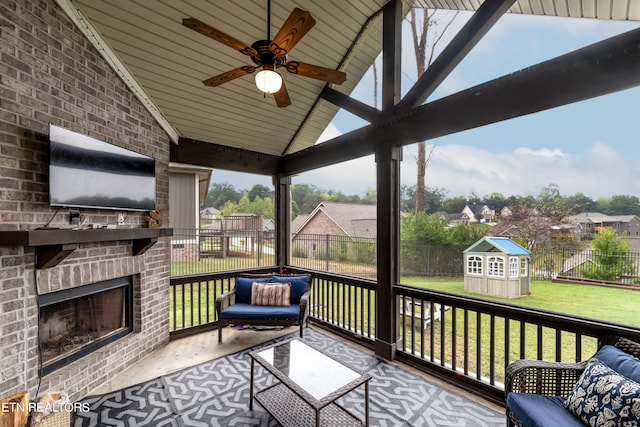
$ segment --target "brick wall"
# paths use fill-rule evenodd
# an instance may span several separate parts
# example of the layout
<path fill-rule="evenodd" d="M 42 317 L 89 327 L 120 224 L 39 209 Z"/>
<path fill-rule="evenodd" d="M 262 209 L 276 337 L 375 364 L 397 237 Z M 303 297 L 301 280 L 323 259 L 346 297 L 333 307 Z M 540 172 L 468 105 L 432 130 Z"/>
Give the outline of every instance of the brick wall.
<path fill-rule="evenodd" d="M 68 209 L 55 210 L 48 205 L 48 124 L 52 123 L 155 158 L 157 181 L 156 191 L 158 207 L 168 214 L 168 180 L 169 140 L 165 133 L 53 0 L 3 0 L 0 4 L 0 230 L 32 229 L 45 224 L 52 218 L 50 226 L 69 227 Z M 35 271 L 33 248 L 0 246 L 0 398 L 27 389 L 33 394 L 38 389 L 37 294 L 127 275 L 135 277 L 135 332 L 42 378 L 40 391 L 57 390 L 67 391 L 73 401 L 89 394 L 91 390 L 168 340 L 169 240 L 163 238 L 143 255 L 131 256 L 131 241 L 118 242 L 84 243 L 57 267 Z M 86 223 L 115 223 L 117 211 L 80 209 Z M 145 227 L 148 221 L 144 212 L 128 212 L 126 227 Z"/>

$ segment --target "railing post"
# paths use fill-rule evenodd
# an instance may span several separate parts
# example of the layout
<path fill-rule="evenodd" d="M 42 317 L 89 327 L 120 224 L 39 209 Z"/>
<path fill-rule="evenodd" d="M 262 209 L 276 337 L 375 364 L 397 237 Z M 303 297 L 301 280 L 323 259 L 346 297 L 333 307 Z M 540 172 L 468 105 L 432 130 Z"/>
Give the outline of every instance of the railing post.
<path fill-rule="evenodd" d="M 329 268 L 329 260 L 330 252 L 329 243 L 330 245 L 329 238 L 329 234 L 325 234 L 325 271 L 330 271 Z"/>

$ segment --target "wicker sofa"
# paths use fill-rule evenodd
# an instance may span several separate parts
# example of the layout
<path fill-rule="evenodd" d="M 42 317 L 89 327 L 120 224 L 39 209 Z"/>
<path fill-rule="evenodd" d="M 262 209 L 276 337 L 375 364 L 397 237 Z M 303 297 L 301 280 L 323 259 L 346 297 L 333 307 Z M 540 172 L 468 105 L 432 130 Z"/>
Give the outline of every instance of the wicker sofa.
<path fill-rule="evenodd" d="M 640 378 L 640 343 L 622 337 L 610 336 L 603 340 L 597 353 L 588 361 L 577 363 L 559 363 L 529 360 L 516 360 L 506 368 L 505 387 L 508 425 L 522 427 L 556 426 L 561 427 L 583 426 L 592 424 L 617 426 L 621 417 L 631 419 L 632 426 L 634 418 L 639 424 L 640 406 Z M 606 403 L 617 399 L 618 410 L 624 406 L 621 402 L 629 400 L 636 408 L 629 414 L 624 412 L 620 414 L 610 410 Z M 626 387 L 623 395 L 618 394 L 617 381 L 621 381 L 621 387 Z M 611 421 L 611 425 L 605 422 L 605 418 Z"/>
<path fill-rule="evenodd" d="M 303 334 L 303 329 L 307 322 L 309 311 L 308 303 L 312 284 L 312 278 L 310 274 L 275 274 L 248 274 L 240 275 L 235 278 L 235 284 L 232 290 L 219 296 L 215 302 L 215 308 L 218 318 L 218 341 L 222 343 L 222 327 L 229 325 L 277 326 L 288 326 L 299 325 L 301 338 Z M 260 289 L 273 289 L 268 286 L 280 286 L 284 284 L 291 284 L 288 293 L 288 301 L 282 301 L 278 302 L 268 301 L 264 298 L 256 300 L 256 286 L 265 285 Z"/>

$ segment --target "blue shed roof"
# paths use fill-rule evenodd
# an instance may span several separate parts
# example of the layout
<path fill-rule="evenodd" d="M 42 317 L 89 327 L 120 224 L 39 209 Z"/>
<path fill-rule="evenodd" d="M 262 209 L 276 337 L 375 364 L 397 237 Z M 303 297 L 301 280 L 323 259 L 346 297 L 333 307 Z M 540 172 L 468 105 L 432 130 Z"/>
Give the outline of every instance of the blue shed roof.
<path fill-rule="evenodd" d="M 510 239 L 505 237 L 494 237 L 486 236 L 476 242 L 463 251 L 464 253 L 475 252 L 500 252 L 509 255 L 518 255 L 529 256 L 530 252 Z"/>

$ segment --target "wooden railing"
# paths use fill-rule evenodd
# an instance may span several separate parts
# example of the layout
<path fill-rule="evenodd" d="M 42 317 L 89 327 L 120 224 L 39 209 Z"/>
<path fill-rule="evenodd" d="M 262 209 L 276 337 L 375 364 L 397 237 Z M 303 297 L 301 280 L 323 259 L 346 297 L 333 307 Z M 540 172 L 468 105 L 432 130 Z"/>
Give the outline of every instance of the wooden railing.
<path fill-rule="evenodd" d="M 426 290 L 407 285 L 396 285 L 394 289 L 398 335 L 396 359 L 499 403 L 503 403 L 504 395 L 503 381 L 506 364 L 520 358 L 569 362 L 585 360 L 595 353 L 600 338 L 607 334 L 618 334 L 640 341 L 640 328 L 489 301 L 482 299 Z M 314 323 L 371 348 L 375 345 L 376 293 L 376 281 L 312 271 L 314 281 L 310 302 L 310 319 Z M 213 301 L 219 295 L 232 287 L 232 280 L 238 271 L 209 275 L 172 278 L 170 292 L 172 337 L 215 327 L 217 320 L 213 311 Z M 291 267 L 290 272 L 309 272 Z"/>

